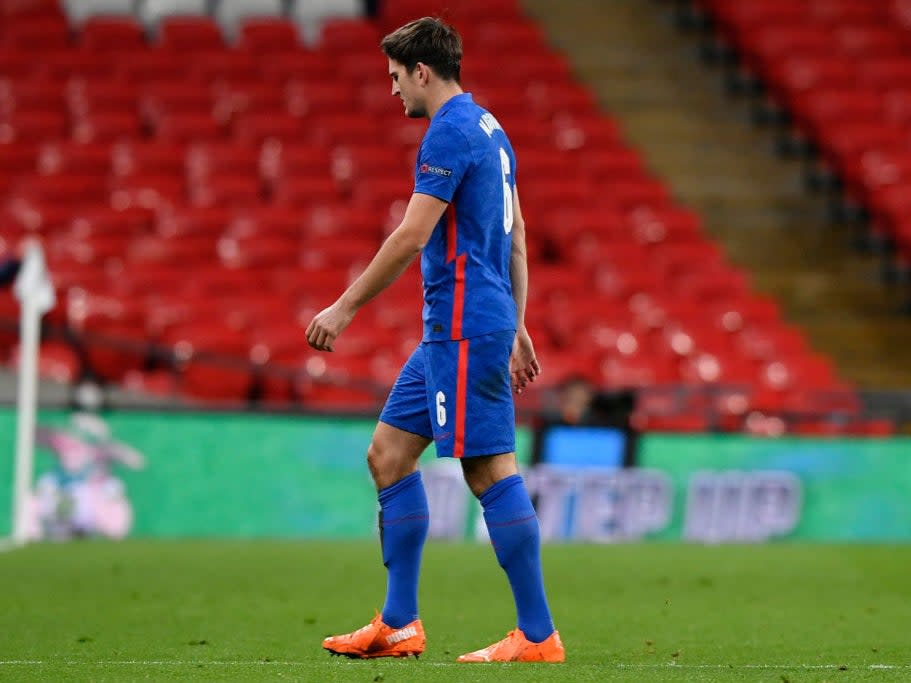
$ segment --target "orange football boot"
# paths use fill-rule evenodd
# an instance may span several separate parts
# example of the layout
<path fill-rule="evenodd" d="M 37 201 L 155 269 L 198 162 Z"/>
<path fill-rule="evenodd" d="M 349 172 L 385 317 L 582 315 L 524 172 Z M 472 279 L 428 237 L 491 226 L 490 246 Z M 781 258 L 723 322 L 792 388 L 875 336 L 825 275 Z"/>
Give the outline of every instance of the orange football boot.
<path fill-rule="evenodd" d="M 352 658 L 405 657 L 413 655 L 417 658 L 425 649 L 425 633 L 420 618 L 399 629 L 395 629 L 383 623 L 381 614 L 377 613 L 369 624 L 351 633 L 337 636 L 331 636 L 324 639 L 322 647 L 335 655 L 342 655 Z"/>
<path fill-rule="evenodd" d="M 509 632 L 506 638 L 487 647 L 458 657 L 457 662 L 469 663 L 490 662 L 534 662 L 561 663 L 565 661 L 565 651 L 558 632 L 556 630 L 544 641 L 540 643 L 534 643 L 528 640 L 521 630 L 517 628 Z"/>

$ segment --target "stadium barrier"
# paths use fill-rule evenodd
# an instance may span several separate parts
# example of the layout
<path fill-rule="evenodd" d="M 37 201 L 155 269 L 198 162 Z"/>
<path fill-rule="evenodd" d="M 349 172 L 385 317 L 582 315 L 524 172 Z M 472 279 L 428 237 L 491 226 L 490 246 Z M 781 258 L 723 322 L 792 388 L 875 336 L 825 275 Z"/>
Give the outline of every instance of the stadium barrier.
<path fill-rule="evenodd" d="M 40 413 L 35 474 L 30 505 L 30 532 L 33 539 L 64 539 L 81 536 L 124 537 L 281 537 L 362 538 L 375 535 L 375 494 L 363 459 L 375 423 L 368 419 L 245 413 L 116 411 L 100 415 L 49 409 Z M 544 539 L 553 542 L 687 541 L 708 543 L 789 540 L 911 542 L 911 439 L 801 438 L 758 439 L 740 435 L 642 434 L 629 450 L 626 435 L 617 429 L 554 427 L 536 435 L 526 428 L 519 429 L 517 453 L 537 506 Z M 465 488 L 458 463 L 435 459 L 432 447 L 424 456 L 424 475 L 432 512 L 432 537 L 466 540 L 485 536 L 477 504 Z M 0 482 L 11 482 L 15 410 L 0 407 Z M 0 486 L 0 536 L 10 529 L 11 486 Z"/>

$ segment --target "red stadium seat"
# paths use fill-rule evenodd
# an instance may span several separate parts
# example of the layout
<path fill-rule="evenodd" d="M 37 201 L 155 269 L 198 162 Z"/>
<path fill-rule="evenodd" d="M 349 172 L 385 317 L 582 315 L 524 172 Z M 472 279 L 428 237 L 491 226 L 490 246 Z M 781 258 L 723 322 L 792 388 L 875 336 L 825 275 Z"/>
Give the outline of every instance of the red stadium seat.
<path fill-rule="evenodd" d="M 185 145 L 181 143 L 167 142 L 162 141 L 152 142 L 134 140 L 115 144 L 112 148 L 112 169 L 115 175 L 123 177 L 141 174 L 183 175 L 184 169 Z"/>
<path fill-rule="evenodd" d="M 59 232 L 66 228 L 72 218 L 77 206 L 70 202 L 65 203 L 39 197 L 18 195 L 15 190 L 21 185 L 21 179 L 17 177 L 11 184 L 9 203 L 3 214 L 3 222 L 13 230 L 21 229 L 21 231 L 36 234 L 40 233 L 46 235 Z"/>
<path fill-rule="evenodd" d="M 287 112 L 287 103 L 285 95 L 281 87 L 275 84 L 256 82 L 238 82 L 230 83 L 222 82 L 217 93 L 215 105 L 216 118 L 224 124 L 228 124 L 238 116 L 248 112 L 254 112 L 260 114 L 278 114 Z"/>
<path fill-rule="evenodd" d="M 213 140 L 224 137 L 224 132 L 210 113 L 180 112 L 175 111 L 163 114 L 153 122 L 155 137 L 168 142 L 189 142 L 195 140 Z"/>
<path fill-rule="evenodd" d="M 20 79 L 8 79 L 0 80 L 0 116 L 7 116 L 18 111 L 39 111 L 58 112 L 63 110 L 64 105 L 63 89 L 58 82 L 41 79 L 24 78 Z"/>
<path fill-rule="evenodd" d="M 339 237 L 324 237 L 319 240 L 318 248 L 312 248 L 314 242 L 307 240 L 302 243 L 301 264 L 308 271 L 325 268 L 329 269 L 347 267 L 354 269 L 363 268 L 368 263 L 375 253 L 379 245 L 377 241 L 366 236 L 362 237 L 338 236 Z"/>
<path fill-rule="evenodd" d="M 115 75 L 122 81 L 133 83 L 168 82 L 180 82 L 186 75 L 186 66 L 174 53 L 168 50 L 155 48 L 144 52 L 131 53 L 129 60 L 124 60 L 113 65 Z"/>
<path fill-rule="evenodd" d="M 249 206 L 259 204 L 262 200 L 261 185 L 258 177 L 254 175 L 226 172 L 210 176 L 191 183 L 189 187 L 189 202 L 195 206 Z"/>
<path fill-rule="evenodd" d="M 103 202 L 106 197 L 106 190 L 105 179 L 85 175 L 76 171 L 71 171 L 66 173 L 61 172 L 50 176 L 35 175 L 22 178 L 15 186 L 14 191 L 19 197 L 41 203 L 54 203 L 60 206 L 65 205 L 76 206 L 94 203 L 99 204 Z"/>
<path fill-rule="evenodd" d="M 752 29 L 773 24 L 796 25 L 806 21 L 808 17 L 807 9 L 803 3 L 794 3 L 787 0 L 755 0 L 749 3 L 725 2 L 713 3 L 713 8 L 720 24 L 736 38 Z"/>
<path fill-rule="evenodd" d="M 232 174 L 256 177 L 259 172 L 260 151 L 258 147 L 254 145 L 231 142 L 222 142 L 201 142 L 188 145 L 186 156 L 186 167 L 188 178 L 192 181 L 200 181 L 214 175 Z"/>
<path fill-rule="evenodd" d="M 243 49 L 256 54 L 267 54 L 279 52 L 291 52 L 301 47 L 297 27 L 293 22 L 278 18 L 257 17 L 244 20 L 240 23 L 238 46 Z"/>
<path fill-rule="evenodd" d="M 225 206 L 203 207 L 194 207 L 180 205 L 158 212 L 156 230 L 161 237 L 206 237 L 214 241 L 228 230 L 234 213 L 231 209 Z"/>
<path fill-rule="evenodd" d="M 381 220 L 374 211 L 365 207 L 358 207 L 347 204 L 325 204 L 319 203 L 310 210 L 305 219 L 305 228 L 308 235 L 315 239 L 326 236 L 354 235 L 378 239 L 382 232 Z"/>
<path fill-rule="evenodd" d="M 817 57 L 831 53 L 833 46 L 833 39 L 830 33 L 821 27 L 810 24 L 787 24 L 773 23 L 768 25 L 760 25 L 753 31 L 743 34 L 742 53 L 745 66 L 758 74 L 764 74 L 766 65 L 788 58 L 799 57 Z"/>
<path fill-rule="evenodd" d="M 173 351 L 179 367 L 179 382 L 182 392 L 196 398 L 236 402 L 244 402 L 248 399 L 252 384 L 252 375 L 248 363 L 250 344 L 246 335 L 227 328 L 214 328 L 210 325 L 196 326 L 192 324 L 173 328 L 166 334 L 163 340 Z"/>
<path fill-rule="evenodd" d="M 69 129 L 69 119 L 63 111 L 51 111 L 41 109 L 37 110 L 17 110 L 4 120 L 0 120 L 0 144 L 16 141 L 46 141 L 68 137 Z"/>
<path fill-rule="evenodd" d="M 62 83 L 73 77 L 79 77 L 97 79 L 105 79 L 110 77 L 115 67 L 111 59 L 105 55 L 94 51 L 84 50 L 61 49 L 43 53 L 39 64 L 38 72 L 46 78 Z"/>
<path fill-rule="evenodd" d="M 349 19 L 339 18 L 326 21 L 321 27 L 318 43 L 320 49 L 326 53 L 339 55 L 349 53 L 354 49 L 361 49 L 365 52 L 374 52 L 382 37 L 374 24 L 364 19 Z"/>
<path fill-rule="evenodd" d="M 72 383 L 80 377 L 81 371 L 80 359 L 74 349 L 66 343 L 54 341 L 44 341 L 39 349 L 38 366 L 38 376 L 62 383 Z M 12 351 L 11 360 L 14 367 L 18 367 L 20 362 L 20 349 L 17 345 Z"/>
<path fill-rule="evenodd" d="M 68 106 L 72 116 L 79 117 L 97 113 L 124 112 L 134 113 L 139 110 L 139 87 L 133 84 L 116 82 L 98 82 L 77 77 L 72 79 L 67 83 L 65 92 Z"/>
<path fill-rule="evenodd" d="M 411 155 L 405 156 L 397 153 L 395 148 L 390 149 L 390 145 L 373 142 L 362 144 L 344 144 L 333 149 L 331 164 L 332 174 L 341 187 L 347 188 L 360 183 L 368 183 L 379 177 L 390 174 L 394 174 L 399 177 L 414 171 L 414 160 Z"/>
<path fill-rule="evenodd" d="M 295 389 L 300 398 L 300 402 L 306 409 L 318 412 L 374 412 L 382 400 L 382 393 L 377 389 L 352 386 L 350 376 L 346 373 L 340 375 L 338 383 L 334 385 L 308 382 L 296 384 Z"/>
<path fill-rule="evenodd" d="M 331 83 L 332 63 L 328 55 L 321 52 L 314 52 L 299 46 L 293 49 L 278 51 L 269 54 L 268 59 L 260 63 L 260 68 L 265 80 L 268 82 L 284 84 L 295 81 L 309 86 L 321 83 Z"/>
<path fill-rule="evenodd" d="M 340 54 L 336 66 L 337 72 L 350 83 L 361 84 L 373 83 L 383 76 L 387 74 L 388 64 L 387 60 L 383 54 L 377 50 L 363 53 Z"/>
<path fill-rule="evenodd" d="M 825 25 L 837 26 L 842 25 L 877 23 L 885 20 L 887 15 L 882 4 L 865 2 L 865 0 L 813 0 L 808 3 L 809 17 L 813 20 Z"/>
<path fill-rule="evenodd" d="M 911 62 L 901 57 L 880 57 L 860 60 L 857 65 L 857 79 L 862 85 L 881 90 L 906 89 L 911 85 Z"/>
<path fill-rule="evenodd" d="M 356 97 L 356 90 L 352 84 L 340 82 L 322 82 L 296 79 L 288 82 L 287 91 L 289 111 L 296 116 L 304 117 L 324 113 L 335 113 L 348 110 Z"/>
<path fill-rule="evenodd" d="M 195 52 L 221 50 L 224 46 L 222 35 L 217 23 L 208 17 L 172 16 L 162 19 L 158 29 L 158 39 L 160 47 L 179 52 Z"/>
<path fill-rule="evenodd" d="M 849 59 L 826 55 L 814 57 L 786 57 L 769 65 L 769 73 L 770 85 L 781 93 L 788 105 L 792 98 L 801 93 L 818 88 L 846 88 L 854 86 L 858 81 L 855 66 Z"/>
<path fill-rule="evenodd" d="M 31 74 L 35 64 L 33 56 L 28 54 L 13 47 L 4 45 L 0 41 L 0 73 L 4 74 L 5 78 L 19 80 L 28 78 Z"/>
<path fill-rule="evenodd" d="M 392 31 L 407 22 L 417 17 L 431 15 L 442 16 L 450 4 L 440 0 L 387 0 L 379 5 L 379 17 L 382 28 L 386 31 Z"/>
<path fill-rule="evenodd" d="M 0 16 L 4 21 L 11 23 L 39 17 L 58 17 L 63 18 L 63 14 L 60 6 L 59 0 L 17 0 L 19 1 L 0 4 Z"/>
<path fill-rule="evenodd" d="M 78 119 L 74 122 L 72 136 L 75 141 L 85 143 L 112 142 L 140 137 L 144 132 L 143 123 L 138 113 L 133 111 L 97 112 Z"/>
<path fill-rule="evenodd" d="M 138 208 L 120 210 L 106 206 L 97 206 L 75 213 L 68 234 L 77 240 L 93 235 L 118 235 L 137 236 L 150 233 L 155 215 L 149 210 Z"/>
<path fill-rule="evenodd" d="M 709 427 L 709 422 L 705 416 L 696 414 L 668 415 L 636 414 L 636 425 L 638 429 L 650 432 L 681 433 L 690 433 L 705 432 Z"/>
<path fill-rule="evenodd" d="M 183 178 L 163 173 L 137 173 L 132 175 L 116 179 L 111 190 L 110 199 L 111 205 L 117 208 L 139 207 L 157 210 L 171 205 L 183 203 L 186 198 L 186 191 Z"/>
<path fill-rule="evenodd" d="M 377 140 L 382 140 L 383 131 L 378 122 L 364 117 L 356 113 L 333 112 L 322 115 L 313 116 L 308 119 L 307 124 L 312 139 L 319 144 L 334 145 L 349 145 L 358 146 L 375 144 Z"/>
<path fill-rule="evenodd" d="M 387 209 L 392 203 L 402 200 L 407 201 L 413 189 L 413 181 L 403 174 L 397 177 L 393 176 L 373 179 L 370 182 L 355 186 L 353 190 L 352 199 L 357 205 L 364 207 L 370 207 L 378 211 Z"/>
<path fill-rule="evenodd" d="M 634 239 L 638 242 L 646 245 L 667 242 L 696 242 L 702 240 L 702 229 L 701 220 L 698 215 L 687 209 L 675 207 L 645 206 L 634 209 L 629 215 L 628 220 L 631 226 Z"/>
<path fill-rule="evenodd" d="M 793 104 L 793 111 L 795 122 L 804 128 L 809 135 L 818 140 L 822 138 L 821 132 L 833 126 L 858 123 L 865 124 L 881 119 L 884 109 L 884 99 L 881 93 L 875 90 L 851 88 L 845 89 L 820 89 L 813 90 L 794 99 Z"/>
<path fill-rule="evenodd" d="M 219 48 L 215 48 L 211 51 L 202 51 L 198 48 L 189 67 L 189 76 L 206 85 L 219 81 L 239 83 L 256 83 L 259 79 L 259 70 L 254 56 L 244 52 L 229 52 Z"/>
<path fill-rule="evenodd" d="M 308 132 L 303 122 L 298 116 L 287 113 L 262 113 L 249 111 L 239 115 L 235 121 L 233 130 L 234 138 L 245 144 L 258 144 L 271 139 L 287 142 L 303 142 L 308 136 Z"/>
<path fill-rule="evenodd" d="M 93 374 L 106 381 L 120 381 L 127 372 L 141 370 L 149 352 L 149 342 L 145 325 L 145 313 L 142 307 L 125 305 L 114 301 L 114 304 L 87 315 L 82 319 L 76 331 L 79 335 L 81 344 L 85 351 L 87 363 Z"/>
<path fill-rule="evenodd" d="M 0 45 L 6 45 L 19 50 L 30 52 L 34 54 L 48 50 L 57 50 L 67 48 L 69 43 L 69 28 L 65 18 L 58 14 L 52 14 L 25 18 L 0 24 Z"/>
<path fill-rule="evenodd" d="M 273 192 L 273 201 L 279 204 L 298 206 L 307 206 L 327 202 L 333 202 L 339 199 L 335 182 L 330 177 L 310 176 L 311 177 L 285 178 L 276 183 Z"/>
<path fill-rule="evenodd" d="M 316 145 L 306 142 L 284 141 L 274 139 L 264 142 L 260 162 L 261 173 L 264 179 L 273 184 L 283 177 L 316 176 L 324 177 L 330 174 L 332 165 L 330 148 L 328 146 Z"/>
<path fill-rule="evenodd" d="M 905 51 L 905 44 L 900 33 L 891 27 L 883 25 L 861 25 L 844 22 L 832 32 L 835 43 L 840 50 L 847 55 L 862 59 L 867 59 L 871 57 L 882 57 L 897 56 Z"/>
<path fill-rule="evenodd" d="M 145 38 L 142 26 L 133 19 L 125 17 L 89 17 L 80 28 L 79 42 L 83 47 L 91 50 L 122 53 L 142 49 L 145 45 Z"/>
<path fill-rule="evenodd" d="M 649 357 L 644 354 L 612 354 L 603 359 L 599 367 L 600 371 L 600 382 L 603 386 L 614 389 L 659 386 L 676 382 L 678 378 L 675 366 L 668 359 L 654 356 Z"/>
<path fill-rule="evenodd" d="M 211 264 L 216 254 L 216 241 L 205 235 L 182 235 L 165 237 L 159 236 L 146 236 L 132 240 L 127 253 L 127 258 L 130 263 L 152 263 L 164 265 L 182 265 L 189 268 Z M 206 281 L 201 277 L 192 284 L 197 285 Z"/>
<path fill-rule="evenodd" d="M 239 238 L 253 238 L 257 236 L 268 238 L 300 238 L 306 233 L 306 218 L 299 209 L 270 205 L 266 206 L 247 207 L 234 213 L 225 231 L 225 236 Z"/>
<path fill-rule="evenodd" d="M 195 84 L 177 81 L 178 82 L 153 82 L 146 87 L 141 102 L 141 109 L 145 118 L 154 124 L 164 116 L 176 114 L 192 114 L 213 116 L 215 102 L 211 93 Z"/>

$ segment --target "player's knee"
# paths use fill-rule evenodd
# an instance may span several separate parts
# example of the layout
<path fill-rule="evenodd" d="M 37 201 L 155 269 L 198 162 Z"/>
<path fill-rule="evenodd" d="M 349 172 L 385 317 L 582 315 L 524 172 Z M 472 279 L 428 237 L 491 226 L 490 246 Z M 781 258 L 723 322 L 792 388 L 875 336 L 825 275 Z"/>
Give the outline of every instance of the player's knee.
<path fill-rule="evenodd" d="M 379 476 L 383 474 L 383 459 L 384 451 L 380 444 L 374 439 L 370 443 L 367 450 L 367 461 L 369 469 L 374 481 L 377 481 Z"/>
<path fill-rule="evenodd" d="M 479 498 L 484 492 L 491 485 L 489 479 L 481 472 L 475 469 L 464 468 L 463 471 L 465 481 L 470 490 L 475 497 Z"/>
<path fill-rule="evenodd" d="M 378 489 L 384 488 L 394 483 L 400 478 L 393 451 L 385 444 L 380 440 L 374 438 L 368 447 L 367 452 L 367 463 L 373 479 Z"/>
<path fill-rule="evenodd" d="M 479 498 L 488 488 L 502 479 L 517 474 L 518 470 L 513 453 L 496 455 L 461 459 L 464 478 L 469 488 L 474 495 Z"/>

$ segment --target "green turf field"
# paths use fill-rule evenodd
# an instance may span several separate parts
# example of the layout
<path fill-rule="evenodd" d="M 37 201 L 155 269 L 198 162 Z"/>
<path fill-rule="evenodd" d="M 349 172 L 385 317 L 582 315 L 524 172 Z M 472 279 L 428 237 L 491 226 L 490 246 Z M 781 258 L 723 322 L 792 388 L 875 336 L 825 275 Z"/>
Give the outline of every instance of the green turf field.
<path fill-rule="evenodd" d="M 134 542 L 34 546 L 0 554 L 0 680 L 30 681 L 213 680 L 380 681 L 791 681 L 910 681 L 911 547 L 861 546 L 815 546 L 697 547 L 684 545 L 550 546 L 545 549 L 545 570 L 555 617 L 569 654 L 566 665 L 456 665 L 455 656 L 500 638 L 515 622 L 507 585 L 488 546 L 429 544 L 420 596 L 429 649 L 420 660 L 353 661 L 329 656 L 320 649 L 322 636 L 362 626 L 382 603 L 385 574 L 373 543 L 257 542 Z"/>

